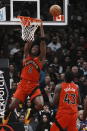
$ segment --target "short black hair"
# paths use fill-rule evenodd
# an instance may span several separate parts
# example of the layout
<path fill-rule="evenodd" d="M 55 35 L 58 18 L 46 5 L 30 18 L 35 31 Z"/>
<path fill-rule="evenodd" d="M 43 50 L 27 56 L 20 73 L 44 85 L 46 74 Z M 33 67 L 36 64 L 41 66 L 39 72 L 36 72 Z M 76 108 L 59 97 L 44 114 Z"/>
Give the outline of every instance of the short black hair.
<path fill-rule="evenodd" d="M 66 72 L 65 75 L 65 81 L 68 82 L 69 82 L 73 81 L 73 73 L 71 72 Z"/>

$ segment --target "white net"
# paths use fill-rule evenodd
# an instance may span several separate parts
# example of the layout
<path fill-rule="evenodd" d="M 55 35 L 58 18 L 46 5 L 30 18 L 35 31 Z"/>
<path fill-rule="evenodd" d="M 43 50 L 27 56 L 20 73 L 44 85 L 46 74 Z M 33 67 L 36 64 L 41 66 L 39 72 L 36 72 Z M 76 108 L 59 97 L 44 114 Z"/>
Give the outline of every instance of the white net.
<path fill-rule="evenodd" d="M 38 27 L 38 25 L 34 25 L 24 26 L 22 24 L 22 39 L 25 41 L 34 41 L 34 34 Z"/>
<path fill-rule="evenodd" d="M 20 20 L 22 28 L 22 39 L 25 41 L 34 41 L 34 36 L 36 29 L 37 31 L 38 26 L 40 26 L 41 22 L 41 20 L 36 18 L 32 18 L 23 16 L 19 16 L 17 17 L 21 19 Z"/>

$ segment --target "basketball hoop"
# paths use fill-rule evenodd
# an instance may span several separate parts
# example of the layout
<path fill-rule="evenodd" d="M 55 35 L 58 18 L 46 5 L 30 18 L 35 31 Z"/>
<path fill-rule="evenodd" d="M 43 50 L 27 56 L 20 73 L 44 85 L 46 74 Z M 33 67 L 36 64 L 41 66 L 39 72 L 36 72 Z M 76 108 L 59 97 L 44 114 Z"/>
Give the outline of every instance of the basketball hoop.
<path fill-rule="evenodd" d="M 17 18 L 19 18 L 21 23 L 22 29 L 22 39 L 25 41 L 34 41 L 34 34 L 38 27 L 39 26 L 41 25 L 41 21 L 43 20 L 35 18 L 34 18 L 22 16 L 18 16 Z"/>

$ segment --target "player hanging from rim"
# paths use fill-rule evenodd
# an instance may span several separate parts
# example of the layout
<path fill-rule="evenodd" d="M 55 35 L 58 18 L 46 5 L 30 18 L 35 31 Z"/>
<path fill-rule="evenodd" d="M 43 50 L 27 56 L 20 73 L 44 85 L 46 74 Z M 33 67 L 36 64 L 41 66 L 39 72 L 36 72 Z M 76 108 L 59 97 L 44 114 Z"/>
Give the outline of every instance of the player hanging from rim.
<path fill-rule="evenodd" d="M 54 96 L 53 103 L 58 105 L 58 108 L 56 114 L 55 121 L 51 127 L 50 131 L 78 131 L 77 126 L 76 128 L 76 123 L 78 115 L 78 105 L 80 102 L 80 98 L 78 86 L 73 82 L 72 83 L 73 77 L 72 72 L 66 72 L 65 75 L 65 82 L 63 82 L 59 85 L 56 86 Z"/>
<path fill-rule="evenodd" d="M 18 106 L 20 102 L 24 103 L 25 100 L 28 95 L 30 96 L 30 99 L 34 105 L 35 109 L 38 110 L 42 109 L 42 108 L 44 104 L 43 98 L 41 92 L 39 88 L 40 71 L 42 69 L 44 62 L 46 54 L 46 49 L 45 36 L 43 26 L 41 21 L 40 32 L 41 36 L 40 37 L 40 45 L 36 43 L 35 44 L 35 40 L 32 44 L 32 41 L 28 41 L 25 45 L 24 47 L 24 51 L 23 68 L 21 74 L 21 79 L 19 83 L 16 91 L 13 95 L 13 97 L 11 103 L 7 109 L 5 113 L 4 119 L 3 120 L 3 124 L 7 124 L 9 119 L 9 117 L 12 111 Z"/>

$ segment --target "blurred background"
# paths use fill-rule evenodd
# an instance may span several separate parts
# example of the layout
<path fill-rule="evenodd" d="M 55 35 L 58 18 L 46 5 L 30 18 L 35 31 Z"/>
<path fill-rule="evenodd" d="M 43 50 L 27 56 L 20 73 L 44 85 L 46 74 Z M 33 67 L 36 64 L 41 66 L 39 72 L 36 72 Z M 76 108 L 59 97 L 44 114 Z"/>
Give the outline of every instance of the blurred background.
<path fill-rule="evenodd" d="M 39 112 L 35 113 L 33 116 L 33 121 L 29 124 L 26 125 L 24 122 L 24 117 L 25 119 L 26 114 L 31 107 L 31 103 L 29 98 L 27 98 L 26 102 L 22 106 L 21 102 L 17 111 L 16 109 L 13 113 L 10 121 L 9 124 L 13 126 L 14 129 L 18 131 L 18 129 L 22 124 L 22 129 L 26 131 L 49 131 L 51 125 L 54 120 L 53 118 L 54 118 L 56 110 L 56 106 L 54 107 L 50 102 L 50 100 L 48 96 L 50 94 L 53 98 L 55 86 L 63 81 L 64 81 L 64 76 L 66 71 L 72 71 L 74 75 L 74 82 L 79 85 L 80 92 L 81 96 L 81 105 L 78 106 L 81 115 L 78 116 L 78 125 L 79 131 L 82 131 L 84 127 L 86 131 L 87 129 L 87 121 L 84 123 L 80 117 L 83 113 L 83 109 L 84 105 L 83 102 L 85 98 L 87 95 L 87 1 L 85 0 L 70 0 L 69 2 L 69 6 L 68 25 L 66 26 L 44 26 L 44 28 L 46 36 L 46 41 L 47 47 L 46 60 L 43 69 L 41 72 L 40 83 L 40 88 L 44 97 L 45 104 L 43 108 L 44 109 Z M 7 80 L 7 84 L 9 93 L 9 100 L 12 95 L 16 89 L 17 87 L 17 83 L 19 82 L 20 78 L 20 74 L 22 66 L 23 52 L 24 42 L 21 37 L 21 28 L 20 26 L 12 25 L 7 26 L 3 25 L 0 25 L 0 62 L 1 64 L 3 59 L 4 61 L 9 60 L 9 64 L 5 67 L 4 66 L 5 62 L 4 64 L 0 66 L 0 70 L 7 71 L 8 77 L 5 76 Z M 30 8 L 34 8 L 32 11 L 32 15 L 36 17 L 36 12 L 33 11 L 37 8 L 35 3 L 33 3 L 33 7 L 30 3 L 24 2 L 23 5 L 19 3 L 20 4 L 16 3 L 14 5 L 15 15 L 16 17 L 16 14 L 30 15 L 28 10 L 28 6 Z M 47 0 L 41 0 L 41 18 L 44 20 L 50 20 L 50 17 L 48 12 L 49 6 L 56 2 L 57 4 L 57 0 Z M 10 0 L 0 0 L 0 8 L 5 7 L 6 7 L 6 11 L 9 12 L 10 7 L 9 9 L 10 3 L 9 5 Z M 9 20 L 10 16 L 10 15 L 11 14 L 7 13 L 7 20 Z M 19 10 L 19 4 L 23 11 L 23 12 Z M 61 0 L 58 1 L 62 7 L 62 5 Z M 37 31 L 36 35 L 40 34 Z M 14 125 L 12 124 L 14 121 Z"/>

